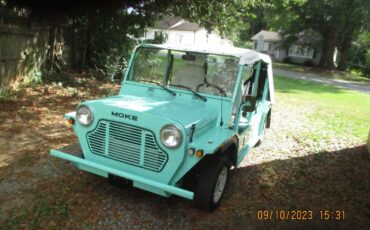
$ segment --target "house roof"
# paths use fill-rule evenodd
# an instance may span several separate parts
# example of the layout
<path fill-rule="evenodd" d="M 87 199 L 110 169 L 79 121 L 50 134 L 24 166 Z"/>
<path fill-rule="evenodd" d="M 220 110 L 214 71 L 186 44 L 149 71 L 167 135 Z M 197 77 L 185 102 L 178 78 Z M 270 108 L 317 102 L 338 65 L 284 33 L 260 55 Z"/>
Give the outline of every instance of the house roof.
<path fill-rule="evenodd" d="M 180 21 L 183 20 L 181 17 L 176 17 L 168 16 L 170 17 L 165 17 L 161 20 L 155 23 L 154 28 L 159 29 L 168 29 L 176 25 L 177 23 L 178 25 Z"/>
<path fill-rule="evenodd" d="M 158 29 L 167 30 L 171 30 L 190 31 L 196 31 L 202 28 L 198 25 L 199 24 L 189 22 L 180 17 L 178 17 L 168 16 L 157 22 L 155 24 L 153 28 Z"/>
<path fill-rule="evenodd" d="M 322 38 L 320 34 L 314 31 L 310 30 L 305 30 L 296 35 L 295 34 L 296 39 L 295 43 L 300 44 L 314 44 L 319 42 L 323 39 Z M 252 37 L 252 40 L 259 40 L 260 36 L 262 36 L 263 40 L 268 41 L 274 41 L 278 42 L 282 40 L 282 35 L 278 32 L 261 30 L 261 31 Z M 290 35 L 283 35 L 284 37 L 288 37 Z"/>
<path fill-rule="evenodd" d="M 251 38 L 253 39 L 251 40 L 258 40 L 261 35 L 263 38 L 263 40 L 268 41 L 280 41 L 281 39 L 281 37 L 279 33 L 278 32 L 262 30 Z"/>
<path fill-rule="evenodd" d="M 196 31 L 202 28 L 197 24 L 189 22 L 185 22 L 183 23 L 178 25 L 170 28 L 170 30 L 174 30 L 189 31 Z"/>

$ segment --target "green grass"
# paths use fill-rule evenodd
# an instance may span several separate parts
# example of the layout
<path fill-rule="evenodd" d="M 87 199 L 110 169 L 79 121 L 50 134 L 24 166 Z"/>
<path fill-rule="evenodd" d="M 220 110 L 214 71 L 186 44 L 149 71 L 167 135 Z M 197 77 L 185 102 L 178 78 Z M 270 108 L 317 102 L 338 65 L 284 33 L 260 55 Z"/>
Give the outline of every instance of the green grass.
<path fill-rule="evenodd" d="M 370 83 L 370 76 L 365 76 L 355 71 L 347 72 L 346 71 L 328 70 L 322 69 L 318 67 L 313 67 L 295 64 L 276 62 L 273 63 L 273 68 L 276 68 L 288 70 L 299 72 L 316 74 L 322 77 L 333 79 L 337 79 L 341 80 L 352 81 L 362 83 Z"/>
<path fill-rule="evenodd" d="M 277 62 L 273 62 L 273 68 L 277 68 L 289 70 L 294 71 L 301 72 L 305 72 L 309 67 L 301 65 L 297 65 L 288 63 Z"/>
<path fill-rule="evenodd" d="M 370 126 L 370 95 L 368 94 L 338 88 L 307 81 L 291 79 L 280 77 L 275 77 L 275 86 L 277 93 L 277 103 L 283 104 L 286 103 L 298 109 L 303 108 L 310 108 L 306 116 L 310 123 L 310 128 L 305 135 L 314 141 L 322 139 L 328 139 L 333 135 L 347 137 L 352 136 L 366 140 Z"/>

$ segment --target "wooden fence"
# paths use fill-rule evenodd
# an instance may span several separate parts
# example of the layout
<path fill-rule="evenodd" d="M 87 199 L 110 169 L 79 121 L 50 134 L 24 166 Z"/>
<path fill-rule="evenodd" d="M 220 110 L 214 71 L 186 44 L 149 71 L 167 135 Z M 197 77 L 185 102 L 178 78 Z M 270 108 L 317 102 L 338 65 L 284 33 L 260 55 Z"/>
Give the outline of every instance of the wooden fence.
<path fill-rule="evenodd" d="M 14 25 L 10 26 L 0 25 L 0 86 L 6 86 L 22 78 L 33 71 L 39 71 L 42 65 L 44 65 L 47 56 L 49 35 L 49 28 L 44 26 L 20 27 Z"/>

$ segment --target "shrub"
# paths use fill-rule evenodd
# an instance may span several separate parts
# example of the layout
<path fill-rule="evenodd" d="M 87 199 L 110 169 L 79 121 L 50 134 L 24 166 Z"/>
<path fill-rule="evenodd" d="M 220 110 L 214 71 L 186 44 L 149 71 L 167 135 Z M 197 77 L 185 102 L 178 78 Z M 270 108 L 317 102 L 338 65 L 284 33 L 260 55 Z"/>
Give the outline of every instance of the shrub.
<path fill-rule="evenodd" d="M 117 94 L 115 90 L 111 88 L 106 88 L 108 89 L 104 89 L 103 92 L 104 96 L 109 97 L 109 96 L 113 96 Z"/>
<path fill-rule="evenodd" d="M 281 62 L 286 63 L 291 63 L 291 58 L 289 57 L 284 57 L 283 61 Z"/>
<path fill-rule="evenodd" d="M 13 97 L 13 92 L 11 88 L 6 86 L 2 87 L 0 87 L 0 99 L 9 99 Z"/>
<path fill-rule="evenodd" d="M 42 83 L 42 72 L 39 70 L 35 68 L 28 73 L 28 74 L 24 76 L 22 84 L 27 87 L 27 86 L 31 86 L 31 87 Z"/>
<path fill-rule="evenodd" d="M 70 86 L 74 87 L 78 85 L 78 81 L 74 78 L 76 77 L 69 75 L 71 74 L 65 73 L 47 72 L 46 71 L 43 75 L 43 81 L 46 83 L 56 83 L 64 87 Z"/>
<path fill-rule="evenodd" d="M 119 53 L 117 49 L 111 49 L 109 52 L 105 53 L 97 53 L 95 54 L 96 58 L 94 58 L 95 65 L 94 67 L 90 69 L 90 73 L 98 80 L 101 81 L 112 82 L 116 80 L 120 80 L 122 77 L 125 70 L 127 66 L 127 62 L 123 55 Z"/>
<path fill-rule="evenodd" d="M 65 95 L 71 97 L 76 97 L 80 94 L 78 94 L 78 90 L 75 88 L 71 87 L 67 87 L 65 90 Z"/>
<path fill-rule="evenodd" d="M 314 66 L 313 62 L 311 61 L 313 60 L 307 60 L 302 64 L 305 66 L 309 66 L 310 67 Z"/>

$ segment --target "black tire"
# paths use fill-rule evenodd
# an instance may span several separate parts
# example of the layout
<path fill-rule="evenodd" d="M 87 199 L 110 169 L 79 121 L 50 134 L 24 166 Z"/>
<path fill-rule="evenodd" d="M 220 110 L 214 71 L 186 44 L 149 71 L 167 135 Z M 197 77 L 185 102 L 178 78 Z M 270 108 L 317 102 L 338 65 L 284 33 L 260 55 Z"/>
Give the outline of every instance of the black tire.
<path fill-rule="evenodd" d="M 195 190 L 194 197 L 194 202 L 195 206 L 203 210 L 212 211 L 216 209 L 220 203 L 222 199 L 226 186 L 227 187 L 229 176 L 230 170 L 230 163 L 228 159 L 224 156 L 220 157 L 219 156 L 215 156 L 207 162 L 201 170 L 200 173 Z M 225 173 L 226 169 L 226 180 L 223 187 L 221 192 L 217 193 L 220 194 L 222 195 L 215 195 L 215 191 L 217 183 L 221 174 L 221 172 Z M 223 183 L 220 182 L 221 187 Z"/>

